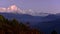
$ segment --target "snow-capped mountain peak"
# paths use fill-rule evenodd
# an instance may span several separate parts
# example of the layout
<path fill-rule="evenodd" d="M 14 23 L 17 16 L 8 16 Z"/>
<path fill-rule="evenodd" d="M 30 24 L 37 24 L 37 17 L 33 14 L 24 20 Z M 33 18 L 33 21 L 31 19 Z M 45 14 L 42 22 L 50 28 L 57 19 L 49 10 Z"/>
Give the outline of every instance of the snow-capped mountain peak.
<path fill-rule="evenodd" d="M 13 13 L 24 14 L 28 14 L 34 16 L 47 16 L 49 13 L 38 12 L 31 9 L 27 9 L 27 10 L 22 9 L 15 5 L 12 5 L 7 8 L 3 7 L 0 7 L 0 12 L 3 13 Z"/>

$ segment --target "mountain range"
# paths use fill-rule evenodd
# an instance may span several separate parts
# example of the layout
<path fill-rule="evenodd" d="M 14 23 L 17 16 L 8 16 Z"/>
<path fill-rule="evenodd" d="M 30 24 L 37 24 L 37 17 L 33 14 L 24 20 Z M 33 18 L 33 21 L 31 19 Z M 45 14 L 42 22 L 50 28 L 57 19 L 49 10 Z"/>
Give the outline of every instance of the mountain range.
<path fill-rule="evenodd" d="M 50 14 L 46 13 L 49 15 L 45 16 L 34 16 L 26 14 L 22 14 L 14 13 L 0 13 L 0 15 L 2 15 L 7 19 L 12 20 L 13 19 L 17 19 L 20 23 L 20 21 L 24 23 L 29 22 L 31 27 L 34 28 L 40 29 L 45 32 L 49 32 L 46 34 L 48 34 L 53 30 L 55 29 L 56 31 L 60 32 L 60 14 Z"/>
<path fill-rule="evenodd" d="M 60 15 L 58 14 L 51 14 L 45 13 L 49 15 L 45 16 L 33 16 L 28 14 L 24 14 L 12 13 L 0 13 L 0 15 L 2 15 L 6 18 L 10 19 L 14 19 L 14 18 L 18 20 L 19 21 L 25 22 L 29 22 L 34 24 L 35 23 L 44 22 L 48 21 L 52 21 L 60 18 Z M 45 14 L 44 12 L 43 14 Z"/>

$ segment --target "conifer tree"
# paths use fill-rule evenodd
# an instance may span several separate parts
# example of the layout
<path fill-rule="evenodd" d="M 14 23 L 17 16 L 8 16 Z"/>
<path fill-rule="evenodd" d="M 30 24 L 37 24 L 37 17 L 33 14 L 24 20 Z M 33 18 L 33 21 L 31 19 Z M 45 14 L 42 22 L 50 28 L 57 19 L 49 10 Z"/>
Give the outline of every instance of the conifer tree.
<path fill-rule="evenodd" d="M 57 32 L 55 30 L 50 33 L 52 34 L 57 34 Z"/>

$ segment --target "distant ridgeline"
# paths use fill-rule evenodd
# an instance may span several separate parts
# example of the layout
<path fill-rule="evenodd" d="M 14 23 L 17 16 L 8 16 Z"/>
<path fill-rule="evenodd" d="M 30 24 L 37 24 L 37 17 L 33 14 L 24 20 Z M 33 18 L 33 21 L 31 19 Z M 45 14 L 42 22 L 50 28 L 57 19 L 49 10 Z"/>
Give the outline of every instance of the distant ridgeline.
<path fill-rule="evenodd" d="M 4 18 L 4 16 L 0 15 L 0 34 L 46 34 L 46 33 L 38 30 L 34 28 L 30 28 L 29 23 L 28 21 L 27 24 L 23 24 L 22 22 L 19 23 L 16 19 L 10 20 Z M 50 33 L 52 34 L 56 34 L 58 33 L 54 30 Z"/>
<path fill-rule="evenodd" d="M 21 21 L 20 24 L 16 19 L 10 20 L 4 18 L 4 16 L 0 15 L 0 34 L 42 34 L 42 32 L 36 29 L 33 29 L 28 26 L 29 23 L 25 24 L 24 25 Z"/>

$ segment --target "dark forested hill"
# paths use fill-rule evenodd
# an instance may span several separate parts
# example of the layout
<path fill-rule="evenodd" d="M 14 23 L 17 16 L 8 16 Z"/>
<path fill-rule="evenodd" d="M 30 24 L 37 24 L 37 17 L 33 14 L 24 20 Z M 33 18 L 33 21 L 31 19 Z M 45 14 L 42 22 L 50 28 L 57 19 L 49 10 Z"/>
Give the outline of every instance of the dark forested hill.
<path fill-rule="evenodd" d="M 60 15 L 59 14 L 55 14 L 54 16 L 54 14 L 50 14 L 47 16 L 41 17 L 43 16 L 33 16 L 25 14 L 19 14 L 7 13 L 0 13 L 0 15 L 3 15 L 4 17 L 9 19 L 10 20 L 15 18 L 16 19 L 19 21 L 21 21 L 25 23 L 26 22 L 28 22 L 32 25 L 34 25 L 31 27 L 35 28 L 40 29 L 45 32 L 49 32 L 47 34 L 51 32 L 52 30 L 56 29 L 56 31 L 60 32 Z"/>

